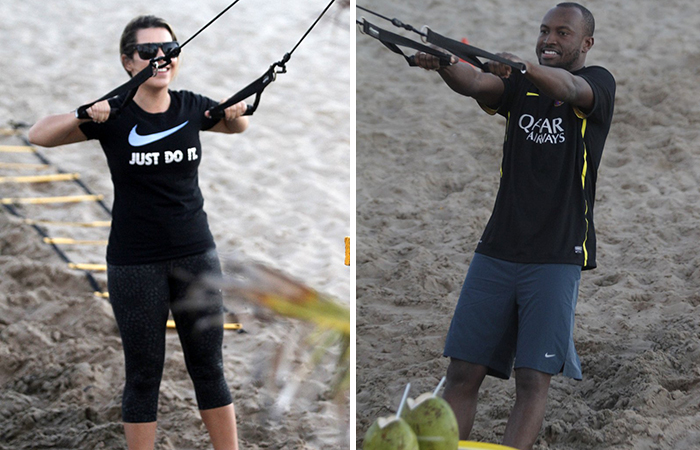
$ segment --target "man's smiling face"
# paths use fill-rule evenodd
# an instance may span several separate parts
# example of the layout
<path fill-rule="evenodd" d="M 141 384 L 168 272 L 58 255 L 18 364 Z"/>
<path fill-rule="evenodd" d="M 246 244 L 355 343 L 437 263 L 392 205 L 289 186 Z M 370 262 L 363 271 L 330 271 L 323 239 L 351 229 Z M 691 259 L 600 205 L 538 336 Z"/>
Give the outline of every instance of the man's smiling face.
<path fill-rule="evenodd" d="M 585 36 L 585 31 L 583 15 L 577 8 L 567 7 L 555 7 L 546 14 L 542 22 L 536 48 L 536 54 L 541 65 L 561 68 L 570 71 L 578 70 L 584 66 L 586 53 L 593 44 L 593 36 Z"/>

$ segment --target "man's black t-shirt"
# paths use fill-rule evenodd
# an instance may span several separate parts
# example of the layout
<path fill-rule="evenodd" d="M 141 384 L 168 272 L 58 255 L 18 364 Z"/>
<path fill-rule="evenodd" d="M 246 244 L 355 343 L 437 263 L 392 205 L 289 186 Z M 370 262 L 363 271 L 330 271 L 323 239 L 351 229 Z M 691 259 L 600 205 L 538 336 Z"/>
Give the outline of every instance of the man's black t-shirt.
<path fill-rule="evenodd" d="M 507 119 L 499 190 L 493 212 L 476 250 L 479 253 L 509 261 L 527 263 L 557 263 L 581 265 L 584 270 L 596 267 L 596 243 L 593 214 L 597 173 L 613 113 L 615 90 L 615 81 L 611 73 L 601 67 L 592 66 L 572 73 L 585 79 L 593 89 L 594 107 L 585 114 L 576 108 L 547 97 L 520 73 L 514 73 L 504 81 L 505 90 L 498 110 L 484 109 L 491 114 L 499 113 Z"/>
<path fill-rule="evenodd" d="M 218 103 L 213 100 L 187 91 L 170 91 L 171 104 L 167 112 L 154 114 L 145 112 L 133 101 L 128 103 L 117 117 L 101 124 L 91 122 L 81 123 L 80 128 L 88 139 L 99 139 L 107 159 L 114 187 L 113 217 L 107 252 L 107 262 L 114 265 L 145 264 L 196 254 L 215 247 L 203 207 L 203 199 L 198 183 L 198 168 L 202 154 L 199 132 L 210 128 L 218 122 L 205 117 L 204 112 Z M 118 98 L 113 102 L 120 104 L 122 99 Z"/>

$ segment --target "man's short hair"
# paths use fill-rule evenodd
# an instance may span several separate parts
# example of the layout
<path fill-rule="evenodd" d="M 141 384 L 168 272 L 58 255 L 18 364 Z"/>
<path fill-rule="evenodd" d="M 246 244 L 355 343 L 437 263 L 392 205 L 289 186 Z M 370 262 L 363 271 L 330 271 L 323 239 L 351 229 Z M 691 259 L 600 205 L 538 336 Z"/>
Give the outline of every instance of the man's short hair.
<path fill-rule="evenodd" d="M 564 2 L 556 5 L 557 7 L 568 8 L 576 8 L 580 10 L 583 16 L 584 22 L 584 31 L 587 36 L 593 36 L 595 29 L 595 21 L 593 16 L 591 12 L 586 8 L 580 4 L 575 2 Z"/>

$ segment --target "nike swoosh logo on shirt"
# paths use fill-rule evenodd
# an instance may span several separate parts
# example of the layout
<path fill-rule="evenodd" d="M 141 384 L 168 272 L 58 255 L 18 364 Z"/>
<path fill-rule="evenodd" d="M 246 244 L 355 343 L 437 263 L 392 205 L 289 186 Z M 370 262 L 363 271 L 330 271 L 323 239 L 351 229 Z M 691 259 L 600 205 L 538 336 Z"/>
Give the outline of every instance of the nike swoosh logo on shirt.
<path fill-rule="evenodd" d="M 187 125 L 189 121 L 186 121 L 180 125 L 165 131 L 160 132 L 147 135 L 139 135 L 136 130 L 138 125 L 135 125 L 132 129 L 128 137 L 128 141 L 131 146 L 136 147 L 143 146 L 155 142 L 164 138 L 176 132 L 180 129 Z"/>

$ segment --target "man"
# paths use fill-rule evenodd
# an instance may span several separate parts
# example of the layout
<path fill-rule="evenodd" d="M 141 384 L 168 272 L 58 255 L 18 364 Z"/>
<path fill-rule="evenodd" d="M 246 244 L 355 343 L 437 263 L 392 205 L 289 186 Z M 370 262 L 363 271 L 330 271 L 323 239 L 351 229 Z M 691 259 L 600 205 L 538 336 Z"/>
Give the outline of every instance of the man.
<path fill-rule="evenodd" d="M 492 215 L 480 240 L 463 286 L 446 341 L 444 355 L 451 358 L 444 397 L 452 406 L 458 419 L 461 439 L 467 439 L 473 425 L 479 387 L 487 374 L 507 379 L 514 367 L 516 380 L 516 401 L 506 428 L 503 443 L 519 449 L 532 449 L 542 423 L 551 376 L 560 372 L 575 379 L 581 379 L 580 363 L 573 343 L 574 314 L 581 271 L 596 267 L 593 211 L 597 171 L 612 118 L 615 90 L 614 77 L 602 67 L 585 67 L 585 57 L 594 44 L 594 20 L 590 11 L 576 3 L 560 3 L 544 16 L 536 46 L 539 65 L 506 53 L 500 55 L 526 65 L 525 75 L 503 64 L 489 63 L 489 73 L 482 72 L 467 64 L 456 64 L 441 68 L 437 58 L 420 52 L 416 56 L 417 64 L 425 69 L 436 70 L 450 88 L 459 93 L 473 98 L 490 114 L 501 113 L 507 120 L 499 190 Z"/>

